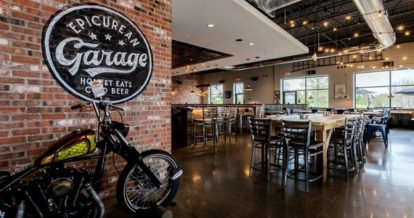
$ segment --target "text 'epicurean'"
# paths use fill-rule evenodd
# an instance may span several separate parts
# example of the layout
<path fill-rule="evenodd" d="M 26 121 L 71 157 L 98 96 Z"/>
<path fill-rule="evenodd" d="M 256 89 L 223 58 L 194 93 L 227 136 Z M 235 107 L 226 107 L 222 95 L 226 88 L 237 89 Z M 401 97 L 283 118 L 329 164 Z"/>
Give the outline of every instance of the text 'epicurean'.
<path fill-rule="evenodd" d="M 109 16 L 94 15 L 90 17 L 86 16 L 79 17 L 68 23 L 67 25 L 74 33 L 78 34 L 85 30 L 88 31 L 87 27 L 91 28 L 95 27 L 96 28 L 104 28 L 114 30 L 128 39 L 129 41 L 132 45 L 134 47 L 140 43 L 137 38 L 133 34 L 131 31 L 126 29 L 125 25 Z"/>

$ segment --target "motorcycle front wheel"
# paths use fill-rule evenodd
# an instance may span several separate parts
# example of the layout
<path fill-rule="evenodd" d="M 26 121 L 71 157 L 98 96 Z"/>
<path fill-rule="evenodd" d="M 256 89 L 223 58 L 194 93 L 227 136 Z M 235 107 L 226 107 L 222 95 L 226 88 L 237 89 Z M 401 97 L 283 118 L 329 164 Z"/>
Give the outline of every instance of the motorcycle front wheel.
<path fill-rule="evenodd" d="M 146 211 L 161 205 L 166 207 L 172 201 L 178 191 L 180 178 L 174 180 L 170 179 L 171 175 L 178 166 L 172 157 L 167 152 L 159 150 L 151 150 L 142 153 L 143 161 L 156 177 L 160 180 L 161 184 L 159 188 L 155 187 L 137 163 L 128 163 L 121 173 L 117 185 L 117 199 L 119 204 L 130 213 L 136 213 L 140 211 Z"/>

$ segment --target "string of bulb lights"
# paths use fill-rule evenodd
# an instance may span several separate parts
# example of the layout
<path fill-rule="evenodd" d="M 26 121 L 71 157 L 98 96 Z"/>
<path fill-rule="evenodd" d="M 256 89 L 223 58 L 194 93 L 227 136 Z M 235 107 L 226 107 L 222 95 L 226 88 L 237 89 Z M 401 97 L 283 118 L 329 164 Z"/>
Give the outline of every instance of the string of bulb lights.
<path fill-rule="evenodd" d="M 348 49 L 338 50 L 338 49 L 334 47 L 324 46 L 318 45 L 317 51 L 320 53 L 331 54 L 338 52 L 338 55 L 348 54 Z M 398 34 L 403 35 L 407 37 L 411 36 L 411 31 L 407 29 L 405 25 L 401 24 L 395 28 L 395 32 Z M 298 23 L 301 23 L 303 27 L 308 27 L 310 26 L 312 22 L 306 19 L 305 19 L 300 22 L 298 22 L 295 20 L 290 20 L 289 23 L 289 27 L 292 28 L 298 27 Z M 331 30 L 336 33 L 339 29 L 339 27 L 333 26 L 331 26 L 331 24 L 328 20 L 324 20 L 326 21 L 321 22 L 321 26 L 326 29 L 332 28 Z M 361 34 L 357 31 L 356 31 L 352 33 L 348 39 L 349 40 L 355 39 L 361 37 Z M 351 22 L 354 18 L 349 13 L 342 18 L 347 22 Z M 387 11 L 377 11 L 379 12 L 374 12 L 372 13 L 376 13 L 378 17 L 382 16 L 387 15 Z M 314 30 L 314 26 L 310 29 Z M 360 50 L 361 54 L 364 51 Z M 381 34 L 386 34 L 384 33 L 378 33 Z"/>

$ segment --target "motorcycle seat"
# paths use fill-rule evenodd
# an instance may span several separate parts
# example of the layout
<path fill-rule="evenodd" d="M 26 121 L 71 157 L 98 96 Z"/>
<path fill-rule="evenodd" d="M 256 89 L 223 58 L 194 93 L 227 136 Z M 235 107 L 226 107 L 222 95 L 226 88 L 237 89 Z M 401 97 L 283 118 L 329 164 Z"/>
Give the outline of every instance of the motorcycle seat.
<path fill-rule="evenodd" d="M 7 181 L 10 176 L 10 173 L 6 171 L 0 171 L 0 186 L 1 186 L 3 182 Z"/>

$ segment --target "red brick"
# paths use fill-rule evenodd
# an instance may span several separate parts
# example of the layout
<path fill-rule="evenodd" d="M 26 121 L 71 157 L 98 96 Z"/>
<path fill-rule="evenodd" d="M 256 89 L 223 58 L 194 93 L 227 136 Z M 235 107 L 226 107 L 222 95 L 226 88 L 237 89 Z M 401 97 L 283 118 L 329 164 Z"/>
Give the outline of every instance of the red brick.
<path fill-rule="evenodd" d="M 63 119 L 65 118 L 65 114 L 42 114 L 41 117 L 43 119 Z"/>
<path fill-rule="evenodd" d="M 41 35 L 41 30 L 36 30 L 24 27 L 16 26 L 12 26 L 12 31 L 14 32 L 26 34 L 28 35 L 39 36 Z"/>
<path fill-rule="evenodd" d="M 8 25 L 4 23 L 0 22 L 0 30 L 8 30 L 9 29 L 9 25 Z"/>
<path fill-rule="evenodd" d="M 9 162 L 7 161 L 1 160 L 0 163 L 0 168 L 5 168 L 9 166 Z"/>
<path fill-rule="evenodd" d="M 39 78 L 39 72 L 26 71 L 14 70 L 13 73 L 14 76 L 17 77 L 26 77 L 24 78 L 30 77 Z"/>
<path fill-rule="evenodd" d="M 29 49 L 40 50 L 40 46 L 39 44 L 35 44 L 21 41 L 15 41 L 14 43 L 13 41 L 13 46 L 16 47 L 26 48 Z"/>
<path fill-rule="evenodd" d="M 24 13 L 17 11 L 13 11 L 12 14 L 13 17 L 19 19 L 33 21 L 39 21 L 39 17 L 33 16 L 32 14 Z"/>
<path fill-rule="evenodd" d="M 24 107 L 0 107 L 0 113 L 22 113 L 26 110 L 25 109 Z"/>
<path fill-rule="evenodd" d="M 50 6 L 46 5 L 42 5 L 42 11 L 50 12 L 51 13 L 55 13 L 56 12 L 56 8 L 54 8 Z"/>
<path fill-rule="evenodd" d="M 14 130 L 12 131 L 12 135 L 18 136 L 21 135 L 28 135 L 39 134 L 40 132 L 40 130 L 38 129 L 24 129 L 22 130 Z"/>
<path fill-rule="evenodd" d="M 26 141 L 25 137 L 12 137 L 10 138 L 0 138 L 0 144 L 8 144 L 23 143 Z"/>
<path fill-rule="evenodd" d="M 29 120 L 39 119 L 39 115 L 37 114 L 23 114 L 19 115 L 13 115 L 12 118 L 13 121 L 20 121 L 28 119 Z"/>
<path fill-rule="evenodd" d="M 24 63 L 37 64 L 41 63 L 40 62 L 40 58 L 38 57 L 37 57 L 19 56 L 15 55 L 13 56 L 12 57 L 12 61 Z"/>
<path fill-rule="evenodd" d="M 15 0 L 13 1 L 17 4 L 20 4 L 26 7 L 37 8 L 41 7 L 40 6 L 40 4 L 34 1 L 30 0 Z"/>

